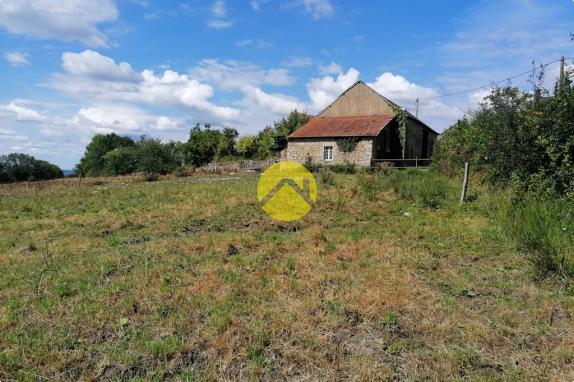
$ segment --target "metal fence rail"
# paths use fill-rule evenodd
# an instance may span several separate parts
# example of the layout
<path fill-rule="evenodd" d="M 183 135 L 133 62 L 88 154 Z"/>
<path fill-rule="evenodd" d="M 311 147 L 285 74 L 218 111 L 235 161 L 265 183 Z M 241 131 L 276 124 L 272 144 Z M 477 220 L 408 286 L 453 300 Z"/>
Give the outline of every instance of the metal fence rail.
<path fill-rule="evenodd" d="M 397 169 L 414 168 L 426 168 L 430 167 L 432 163 L 432 159 L 428 158 L 416 158 L 412 159 L 371 159 L 371 167 L 376 168 L 381 166 L 381 164 L 386 163 L 392 167 Z"/>

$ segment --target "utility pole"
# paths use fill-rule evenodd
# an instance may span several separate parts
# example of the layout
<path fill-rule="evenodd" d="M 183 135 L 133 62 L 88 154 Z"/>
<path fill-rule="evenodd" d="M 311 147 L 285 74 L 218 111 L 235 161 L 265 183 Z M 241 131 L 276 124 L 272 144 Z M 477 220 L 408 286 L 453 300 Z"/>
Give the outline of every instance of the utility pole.
<path fill-rule="evenodd" d="M 418 98 L 416 98 L 416 111 L 415 115 L 417 119 L 419 116 L 419 109 L 420 99 Z"/>

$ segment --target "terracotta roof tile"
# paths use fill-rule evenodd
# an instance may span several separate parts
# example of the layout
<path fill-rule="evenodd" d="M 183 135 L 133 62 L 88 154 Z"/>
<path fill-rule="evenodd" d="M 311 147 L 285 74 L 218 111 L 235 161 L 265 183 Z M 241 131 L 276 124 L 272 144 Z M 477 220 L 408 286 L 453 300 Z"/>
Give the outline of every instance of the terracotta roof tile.
<path fill-rule="evenodd" d="M 374 116 L 333 117 L 317 117 L 312 119 L 306 124 L 289 136 L 289 138 L 308 138 L 331 137 L 373 137 L 378 135 L 393 119 L 394 115 L 376 115 Z"/>

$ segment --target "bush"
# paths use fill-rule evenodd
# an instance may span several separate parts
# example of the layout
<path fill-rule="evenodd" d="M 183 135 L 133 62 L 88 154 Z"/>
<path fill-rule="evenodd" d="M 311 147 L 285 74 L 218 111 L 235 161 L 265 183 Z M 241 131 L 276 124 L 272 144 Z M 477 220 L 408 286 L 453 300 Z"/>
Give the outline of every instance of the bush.
<path fill-rule="evenodd" d="M 307 170 L 313 173 L 315 173 L 319 171 L 322 166 L 319 164 L 313 162 L 311 157 L 308 155 L 305 160 L 303 164 L 304 167 L 308 169 Z"/>
<path fill-rule="evenodd" d="M 574 199 L 562 200 L 542 199 L 531 197 L 527 197 L 517 202 L 507 210 L 503 216 L 502 226 L 514 240 L 519 250 L 526 252 L 534 265 L 537 276 L 544 277 L 552 274 L 574 277 Z"/>
<path fill-rule="evenodd" d="M 332 171 L 328 168 L 324 167 L 320 169 L 319 174 L 319 178 L 322 184 L 325 185 L 334 185 L 335 183 L 335 178 Z"/>
<path fill-rule="evenodd" d="M 351 163 L 347 162 L 346 162 L 342 164 L 338 164 L 330 165 L 327 167 L 332 171 L 336 173 L 347 174 L 355 174 L 357 171 L 357 166 Z"/>

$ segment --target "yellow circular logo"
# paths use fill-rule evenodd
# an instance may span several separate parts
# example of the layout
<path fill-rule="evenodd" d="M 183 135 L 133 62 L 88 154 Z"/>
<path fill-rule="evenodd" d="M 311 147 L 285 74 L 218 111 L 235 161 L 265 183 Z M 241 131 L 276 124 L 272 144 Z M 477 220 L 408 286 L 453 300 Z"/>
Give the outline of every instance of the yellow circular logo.
<path fill-rule="evenodd" d="M 269 215 L 277 220 L 286 221 L 294 221 L 300 219 L 310 212 L 317 198 L 317 189 L 315 180 L 312 174 L 303 166 L 295 162 L 284 161 L 276 163 L 270 167 L 260 176 L 257 189 L 257 196 L 262 205 L 263 210 Z"/>

